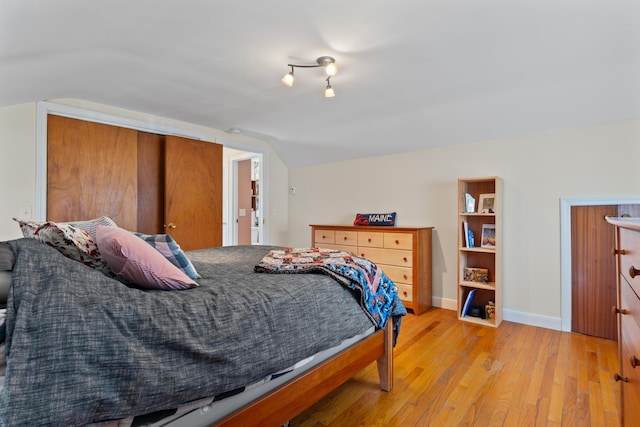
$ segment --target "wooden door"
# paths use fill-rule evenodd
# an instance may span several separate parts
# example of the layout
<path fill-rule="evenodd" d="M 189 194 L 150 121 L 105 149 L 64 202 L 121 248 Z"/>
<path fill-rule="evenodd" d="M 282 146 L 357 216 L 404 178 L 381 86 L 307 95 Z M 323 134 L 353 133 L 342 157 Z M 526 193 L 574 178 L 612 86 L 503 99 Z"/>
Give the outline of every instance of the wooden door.
<path fill-rule="evenodd" d="M 611 339 L 617 339 L 617 329 L 616 316 L 612 313 L 612 309 L 616 304 L 616 274 L 615 259 L 612 253 L 615 243 L 613 226 L 607 223 L 604 218 L 608 215 L 616 217 L 626 215 L 635 217 L 640 216 L 640 205 L 605 205 L 601 206 L 573 206 L 571 211 L 572 243 L 572 331 L 594 336 Z"/>
<path fill-rule="evenodd" d="M 611 309 L 616 303 L 616 276 L 615 259 L 611 252 L 615 244 L 613 227 L 605 221 L 605 215 L 617 216 L 617 206 L 573 206 L 571 209 L 572 245 L 572 331 L 588 335 L 611 339 L 617 339 L 617 327 L 616 318 Z"/>
<path fill-rule="evenodd" d="M 138 175 L 138 209 L 137 218 L 138 224 L 136 230 L 146 234 L 160 234 L 165 233 L 164 222 L 164 200 L 165 190 L 164 186 L 165 136 L 139 131 L 138 136 L 138 157 L 137 161 Z"/>
<path fill-rule="evenodd" d="M 47 219 L 61 222 L 93 219 L 105 215 L 111 217 L 120 227 L 136 230 L 137 221 L 137 131 L 129 129 L 53 115 L 49 115 L 47 127 Z"/>
<path fill-rule="evenodd" d="M 184 250 L 198 249 L 222 245 L 222 145 L 172 136 L 166 136 L 165 145 L 165 193 L 164 208 L 165 232 L 172 235 Z"/>

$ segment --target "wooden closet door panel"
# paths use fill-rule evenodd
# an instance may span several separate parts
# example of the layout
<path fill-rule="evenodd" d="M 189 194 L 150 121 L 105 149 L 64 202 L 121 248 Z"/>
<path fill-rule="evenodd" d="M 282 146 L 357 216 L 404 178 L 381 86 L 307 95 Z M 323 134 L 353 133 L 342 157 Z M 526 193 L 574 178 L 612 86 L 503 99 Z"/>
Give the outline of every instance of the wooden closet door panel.
<path fill-rule="evenodd" d="M 612 312 L 611 308 L 616 305 L 616 272 L 615 259 L 610 252 L 615 245 L 613 227 L 604 220 L 607 215 L 613 217 L 617 216 L 617 206 L 604 206 L 572 206 L 571 211 L 571 235 L 572 293 L 571 297 L 572 309 L 572 332 L 615 340 L 617 336 L 617 324 L 616 315 Z"/>
<path fill-rule="evenodd" d="M 137 226 L 137 131 L 103 124 L 50 115 L 48 119 L 47 152 L 47 220 L 59 221 L 87 220 L 105 215 L 111 218 L 120 226 L 134 231 Z"/>
<path fill-rule="evenodd" d="M 137 231 L 148 234 L 159 234 L 164 233 L 164 165 L 165 135 L 153 134 L 139 131 L 138 136 L 138 157 L 137 161 L 138 175 L 138 202 Z"/>
<path fill-rule="evenodd" d="M 165 232 L 171 234 L 184 250 L 191 250 L 218 246 L 222 246 L 222 145 L 172 136 L 167 136 L 165 142 L 165 223 L 168 227 Z M 172 223 L 176 228 L 169 228 Z"/>

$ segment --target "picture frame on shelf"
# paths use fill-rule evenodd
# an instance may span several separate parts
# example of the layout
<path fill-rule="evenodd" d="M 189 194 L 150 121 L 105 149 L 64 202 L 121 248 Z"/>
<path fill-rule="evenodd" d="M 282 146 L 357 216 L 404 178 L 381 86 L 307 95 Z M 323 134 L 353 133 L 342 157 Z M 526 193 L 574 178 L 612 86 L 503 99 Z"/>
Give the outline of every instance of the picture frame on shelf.
<path fill-rule="evenodd" d="M 486 194 L 480 194 L 479 198 L 478 211 L 480 213 L 495 213 L 495 193 L 488 193 Z"/>
<path fill-rule="evenodd" d="M 495 249 L 496 245 L 495 224 L 482 224 L 481 246 L 482 248 Z"/>

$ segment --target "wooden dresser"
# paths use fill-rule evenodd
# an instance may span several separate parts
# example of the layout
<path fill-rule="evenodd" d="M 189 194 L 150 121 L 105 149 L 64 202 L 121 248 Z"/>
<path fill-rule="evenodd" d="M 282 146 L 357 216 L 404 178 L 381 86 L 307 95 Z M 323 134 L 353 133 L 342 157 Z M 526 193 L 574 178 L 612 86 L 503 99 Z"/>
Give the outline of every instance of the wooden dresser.
<path fill-rule="evenodd" d="M 416 314 L 420 314 L 432 306 L 432 227 L 401 227 L 367 226 L 312 225 L 312 246 L 347 251 L 370 260 L 380 267 L 385 273 L 399 288 L 398 294 L 405 306 Z"/>
<path fill-rule="evenodd" d="M 621 424 L 629 426 L 640 424 L 640 366 L 640 313 L 640 218 L 607 218 L 608 222 L 616 226 L 616 247 L 614 252 L 617 257 L 618 283 L 618 296 L 617 305 L 614 309 L 618 316 L 618 350 L 620 366 L 620 372 L 615 375 L 616 381 L 621 381 L 621 402 L 622 406 L 621 417 Z"/>

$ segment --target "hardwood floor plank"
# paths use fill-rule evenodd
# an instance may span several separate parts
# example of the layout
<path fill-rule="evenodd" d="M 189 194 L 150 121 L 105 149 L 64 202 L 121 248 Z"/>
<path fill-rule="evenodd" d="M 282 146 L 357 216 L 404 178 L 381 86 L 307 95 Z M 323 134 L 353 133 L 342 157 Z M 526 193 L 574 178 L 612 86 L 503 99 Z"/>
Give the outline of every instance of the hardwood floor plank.
<path fill-rule="evenodd" d="M 405 317 L 397 346 L 394 350 L 395 366 L 395 387 L 390 393 L 380 391 L 374 363 L 291 421 L 291 427 L 365 426 L 550 426 L 619 426 L 619 386 L 612 378 L 618 367 L 616 342 L 602 339 L 507 322 L 495 329 L 458 321 L 454 311 L 433 308 L 419 316 L 409 315 Z"/>

